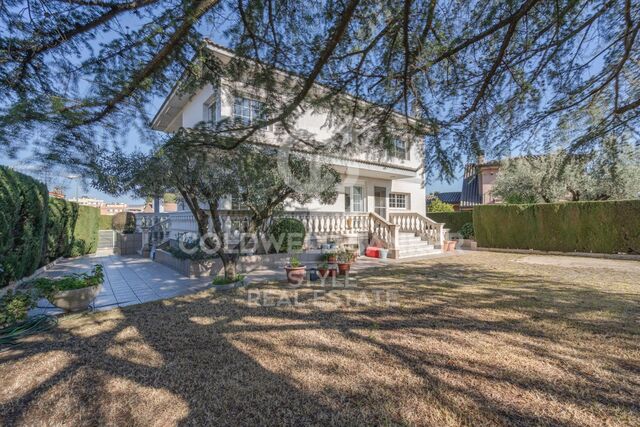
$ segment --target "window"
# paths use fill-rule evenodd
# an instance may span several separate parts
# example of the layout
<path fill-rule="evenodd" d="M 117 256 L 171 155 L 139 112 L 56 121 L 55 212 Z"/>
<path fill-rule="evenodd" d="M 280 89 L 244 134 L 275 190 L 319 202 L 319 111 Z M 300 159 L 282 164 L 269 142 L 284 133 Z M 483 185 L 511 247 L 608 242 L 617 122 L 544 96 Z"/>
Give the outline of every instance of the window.
<path fill-rule="evenodd" d="M 345 212 L 364 212 L 365 208 L 364 189 L 360 186 L 353 186 L 351 187 L 345 187 Z"/>
<path fill-rule="evenodd" d="M 235 196 L 231 196 L 231 209 L 234 210 L 241 210 L 246 208 L 246 207 L 242 202 L 242 201 L 239 197 Z"/>
<path fill-rule="evenodd" d="M 407 142 L 402 140 L 397 139 L 394 142 L 389 154 L 394 158 L 406 160 L 410 160 L 410 151 Z"/>
<path fill-rule="evenodd" d="M 209 123 L 213 123 L 217 122 L 220 118 L 219 107 L 220 106 L 218 94 L 216 90 L 213 95 L 204 103 L 204 118 L 203 116 L 204 121 Z"/>
<path fill-rule="evenodd" d="M 256 100 L 240 97 L 236 97 L 234 100 L 234 111 L 233 109 L 234 118 L 238 118 L 242 120 L 244 124 L 251 124 L 258 119 L 263 118 L 264 114 L 264 104 L 261 102 Z"/>
<path fill-rule="evenodd" d="M 389 196 L 389 208 L 403 209 L 407 209 L 407 196 L 406 194 L 396 193 L 390 193 Z"/>

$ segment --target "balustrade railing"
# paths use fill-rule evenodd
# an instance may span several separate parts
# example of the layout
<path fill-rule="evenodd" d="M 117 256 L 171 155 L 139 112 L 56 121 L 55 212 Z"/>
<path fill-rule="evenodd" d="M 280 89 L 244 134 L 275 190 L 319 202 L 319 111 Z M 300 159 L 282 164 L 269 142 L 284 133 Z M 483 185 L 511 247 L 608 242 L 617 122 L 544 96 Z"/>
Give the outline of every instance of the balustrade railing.
<path fill-rule="evenodd" d="M 389 217 L 391 222 L 398 226 L 400 232 L 410 232 L 419 235 L 430 243 L 436 245 L 442 245 L 444 238 L 444 223 L 438 223 L 427 217 L 415 212 L 407 212 L 405 213 L 390 213 Z"/>

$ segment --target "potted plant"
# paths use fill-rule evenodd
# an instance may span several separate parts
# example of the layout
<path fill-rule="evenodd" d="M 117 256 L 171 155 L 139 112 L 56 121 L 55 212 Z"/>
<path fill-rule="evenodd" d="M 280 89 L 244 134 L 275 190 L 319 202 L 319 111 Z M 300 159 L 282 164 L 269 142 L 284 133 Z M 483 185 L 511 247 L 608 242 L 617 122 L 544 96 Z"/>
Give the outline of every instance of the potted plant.
<path fill-rule="evenodd" d="M 320 278 L 325 279 L 328 277 L 335 277 L 336 275 L 336 270 L 334 269 L 329 268 L 329 267 L 328 263 L 324 262 L 318 266 L 318 273 L 320 277 Z"/>
<path fill-rule="evenodd" d="M 475 250 L 477 247 L 477 243 L 474 239 L 473 241 L 474 233 L 473 223 L 465 223 L 458 232 L 462 237 L 461 246 L 466 249 Z"/>
<path fill-rule="evenodd" d="M 337 261 L 338 271 L 339 275 L 344 275 L 348 272 L 350 268 L 350 264 L 352 256 L 347 250 L 341 250 L 337 255 Z"/>
<path fill-rule="evenodd" d="M 286 266 L 285 269 L 287 276 L 288 283 L 293 284 L 300 284 L 305 279 L 306 268 L 303 264 L 302 266 L 301 263 L 297 256 L 293 255 L 290 259 L 289 265 Z"/>
<path fill-rule="evenodd" d="M 336 263 L 337 261 L 337 256 L 335 251 L 331 251 L 323 254 L 323 257 L 324 261 L 330 264 Z"/>
<path fill-rule="evenodd" d="M 35 284 L 36 289 L 50 302 L 57 307 L 69 312 L 83 311 L 89 307 L 91 303 L 101 291 L 104 277 L 102 265 L 97 264 L 94 267 L 91 274 L 75 274 L 58 279 L 44 278 L 36 279 Z"/>

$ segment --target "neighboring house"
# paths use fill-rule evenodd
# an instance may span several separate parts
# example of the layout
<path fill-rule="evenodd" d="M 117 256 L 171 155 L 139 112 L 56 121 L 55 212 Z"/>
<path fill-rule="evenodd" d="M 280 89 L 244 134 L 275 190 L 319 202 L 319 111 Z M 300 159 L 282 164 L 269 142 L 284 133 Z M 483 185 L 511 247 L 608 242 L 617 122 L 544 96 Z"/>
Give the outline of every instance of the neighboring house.
<path fill-rule="evenodd" d="M 461 192 L 437 192 L 432 195 L 427 195 L 427 201 L 426 205 L 428 210 L 430 205 L 433 198 L 437 198 L 441 201 L 445 203 L 449 204 L 453 206 L 454 211 L 459 211 L 460 209 L 461 196 Z"/>
<path fill-rule="evenodd" d="M 396 228 L 408 231 L 412 226 L 416 231 L 437 229 L 439 225 L 425 218 L 425 196 L 422 177 L 423 162 L 422 141 L 409 141 L 398 139 L 392 150 L 385 152 L 379 149 L 363 150 L 356 154 L 342 155 L 338 153 L 325 154 L 324 161 L 341 174 L 342 180 L 335 203 L 324 205 L 315 201 L 303 206 L 288 204 L 289 215 L 302 218 L 311 235 L 346 235 L 357 234 L 365 230 L 372 233 L 372 227 L 382 227 L 386 230 L 377 234 L 394 233 Z M 181 128 L 191 128 L 202 122 L 213 122 L 228 118 L 240 118 L 249 123 L 258 116 L 261 102 L 265 94 L 240 82 L 221 79 L 216 88 L 209 84 L 188 97 L 174 89 L 165 100 L 151 123 L 153 129 L 170 133 L 176 132 Z M 297 121 L 296 128 L 314 135 L 315 139 L 326 140 L 341 132 L 346 137 L 358 137 L 356 127 L 350 127 L 338 129 L 327 126 L 327 114 L 306 109 Z M 231 51 L 209 42 L 208 48 L 224 65 L 235 55 Z M 278 146 L 280 143 L 272 126 L 260 132 L 260 144 Z M 220 208 L 229 209 L 238 208 L 230 198 Z M 399 223 L 412 217 L 412 225 L 393 227 L 393 223 Z M 390 247 L 398 244 L 388 241 L 398 236 L 394 235 L 384 239 Z M 436 237 L 434 243 L 440 245 L 440 236 Z M 291 74 L 286 78 L 298 78 Z M 323 90 L 318 86 L 313 90 Z M 239 91 L 242 95 L 234 96 Z"/>
<path fill-rule="evenodd" d="M 70 201 L 78 203 L 79 205 L 97 207 L 95 208 L 100 208 L 106 204 L 106 202 L 105 201 L 100 199 L 90 198 L 86 196 L 81 196 L 83 197 L 69 199 L 71 200 Z"/>
<path fill-rule="evenodd" d="M 114 215 L 118 213 L 127 211 L 128 204 L 124 203 L 106 203 L 100 207 L 101 213 L 101 215 Z"/>
<path fill-rule="evenodd" d="M 500 168 L 501 162 L 496 160 L 485 162 L 484 156 L 479 156 L 477 163 L 470 163 L 465 166 L 460 202 L 460 210 L 470 210 L 476 205 L 500 203 L 500 199 L 493 196 L 492 192 L 495 181 Z"/>

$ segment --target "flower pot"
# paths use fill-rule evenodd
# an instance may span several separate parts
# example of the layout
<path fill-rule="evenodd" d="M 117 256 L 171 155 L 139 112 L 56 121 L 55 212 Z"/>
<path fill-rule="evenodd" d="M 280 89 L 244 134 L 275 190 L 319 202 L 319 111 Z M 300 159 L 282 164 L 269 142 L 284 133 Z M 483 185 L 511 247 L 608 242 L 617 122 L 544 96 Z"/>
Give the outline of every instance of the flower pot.
<path fill-rule="evenodd" d="M 295 267 L 287 266 L 285 269 L 287 276 L 288 283 L 297 285 L 302 283 L 304 281 L 306 272 L 306 267 L 304 266 Z"/>
<path fill-rule="evenodd" d="M 443 248 L 445 252 L 455 251 L 456 241 L 454 240 L 450 240 L 444 242 Z"/>
<path fill-rule="evenodd" d="M 349 271 L 350 267 L 350 263 L 339 263 L 337 264 L 338 268 L 338 271 L 339 275 L 344 275 Z"/>
<path fill-rule="evenodd" d="M 381 259 L 387 259 L 388 255 L 388 249 L 382 248 L 380 248 L 378 252 L 380 260 Z"/>
<path fill-rule="evenodd" d="M 328 269 L 318 268 L 318 274 L 320 278 L 325 279 L 331 277 L 335 277 L 336 275 L 336 270 L 334 269 Z"/>
<path fill-rule="evenodd" d="M 57 292 L 53 296 L 50 302 L 57 307 L 69 312 L 74 312 L 86 310 L 102 289 L 102 284 L 88 287 Z"/>

